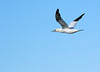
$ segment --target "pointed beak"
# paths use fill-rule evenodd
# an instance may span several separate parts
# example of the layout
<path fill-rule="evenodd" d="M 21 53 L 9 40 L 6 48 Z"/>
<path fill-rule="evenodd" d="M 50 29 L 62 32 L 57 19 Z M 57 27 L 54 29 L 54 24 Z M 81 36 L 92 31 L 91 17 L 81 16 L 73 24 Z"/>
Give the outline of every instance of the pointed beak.
<path fill-rule="evenodd" d="M 53 32 L 57 31 L 55 30 L 51 31 Z"/>

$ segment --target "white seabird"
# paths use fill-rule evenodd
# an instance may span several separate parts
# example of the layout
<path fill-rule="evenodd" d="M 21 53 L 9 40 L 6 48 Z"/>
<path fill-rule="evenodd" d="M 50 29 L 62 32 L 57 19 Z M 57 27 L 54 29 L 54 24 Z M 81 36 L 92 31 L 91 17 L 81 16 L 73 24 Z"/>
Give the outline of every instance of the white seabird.
<path fill-rule="evenodd" d="M 74 29 L 74 28 L 79 20 L 80 20 L 85 13 L 84 13 L 72 22 L 71 22 L 68 27 L 67 23 L 61 18 L 60 12 L 59 14 L 59 10 L 58 8 L 55 15 L 56 21 L 62 26 L 62 30 L 60 27 L 60 29 L 56 29 L 53 31 L 51 32 L 56 32 L 67 33 L 71 34 L 77 32 L 82 31 L 84 30 L 80 30 Z"/>

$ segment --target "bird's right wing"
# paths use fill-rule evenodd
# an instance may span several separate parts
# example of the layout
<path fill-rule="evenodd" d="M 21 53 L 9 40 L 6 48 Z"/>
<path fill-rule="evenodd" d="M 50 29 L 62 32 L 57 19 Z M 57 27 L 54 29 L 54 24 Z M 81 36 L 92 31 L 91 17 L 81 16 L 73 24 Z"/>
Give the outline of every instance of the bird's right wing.
<path fill-rule="evenodd" d="M 84 13 L 72 22 L 70 23 L 69 28 L 74 28 L 79 20 L 80 20 L 85 13 Z"/>
<path fill-rule="evenodd" d="M 55 16 L 57 22 L 61 25 L 63 29 L 68 28 L 68 26 L 66 22 L 61 18 L 59 11 L 59 9 L 57 9 Z"/>

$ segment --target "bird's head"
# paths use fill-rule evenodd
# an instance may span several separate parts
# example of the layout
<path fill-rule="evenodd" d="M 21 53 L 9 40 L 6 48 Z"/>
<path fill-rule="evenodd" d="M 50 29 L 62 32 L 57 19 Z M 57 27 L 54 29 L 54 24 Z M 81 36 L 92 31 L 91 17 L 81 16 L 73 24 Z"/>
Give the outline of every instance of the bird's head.
<path fill-rule="evenodd" d="M 51 32 L 60 32 L 62 30 L 60 29 L 56 29 Z"/>

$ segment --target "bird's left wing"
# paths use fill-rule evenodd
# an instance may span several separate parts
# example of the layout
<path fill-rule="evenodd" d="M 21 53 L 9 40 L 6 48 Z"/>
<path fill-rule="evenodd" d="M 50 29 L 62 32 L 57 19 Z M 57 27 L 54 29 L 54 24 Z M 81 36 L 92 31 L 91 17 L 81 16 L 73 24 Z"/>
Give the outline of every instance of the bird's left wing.
<path fill-rule="evenodd" d="M 82 17 L 85 13 L 84 13 L 72 22 L 69 24 L 69 28 L 71 29 L 75 27 L 77 23 Z"/>
<path fill-rule="evenodd" d="M 57 22 L 61 25 L 63 29 L 68 28 L 68 26 L 66 22 L 62 19 L 60 13 L 59 14 L 59 9 L 57 9 L 55 16 Z"/>

